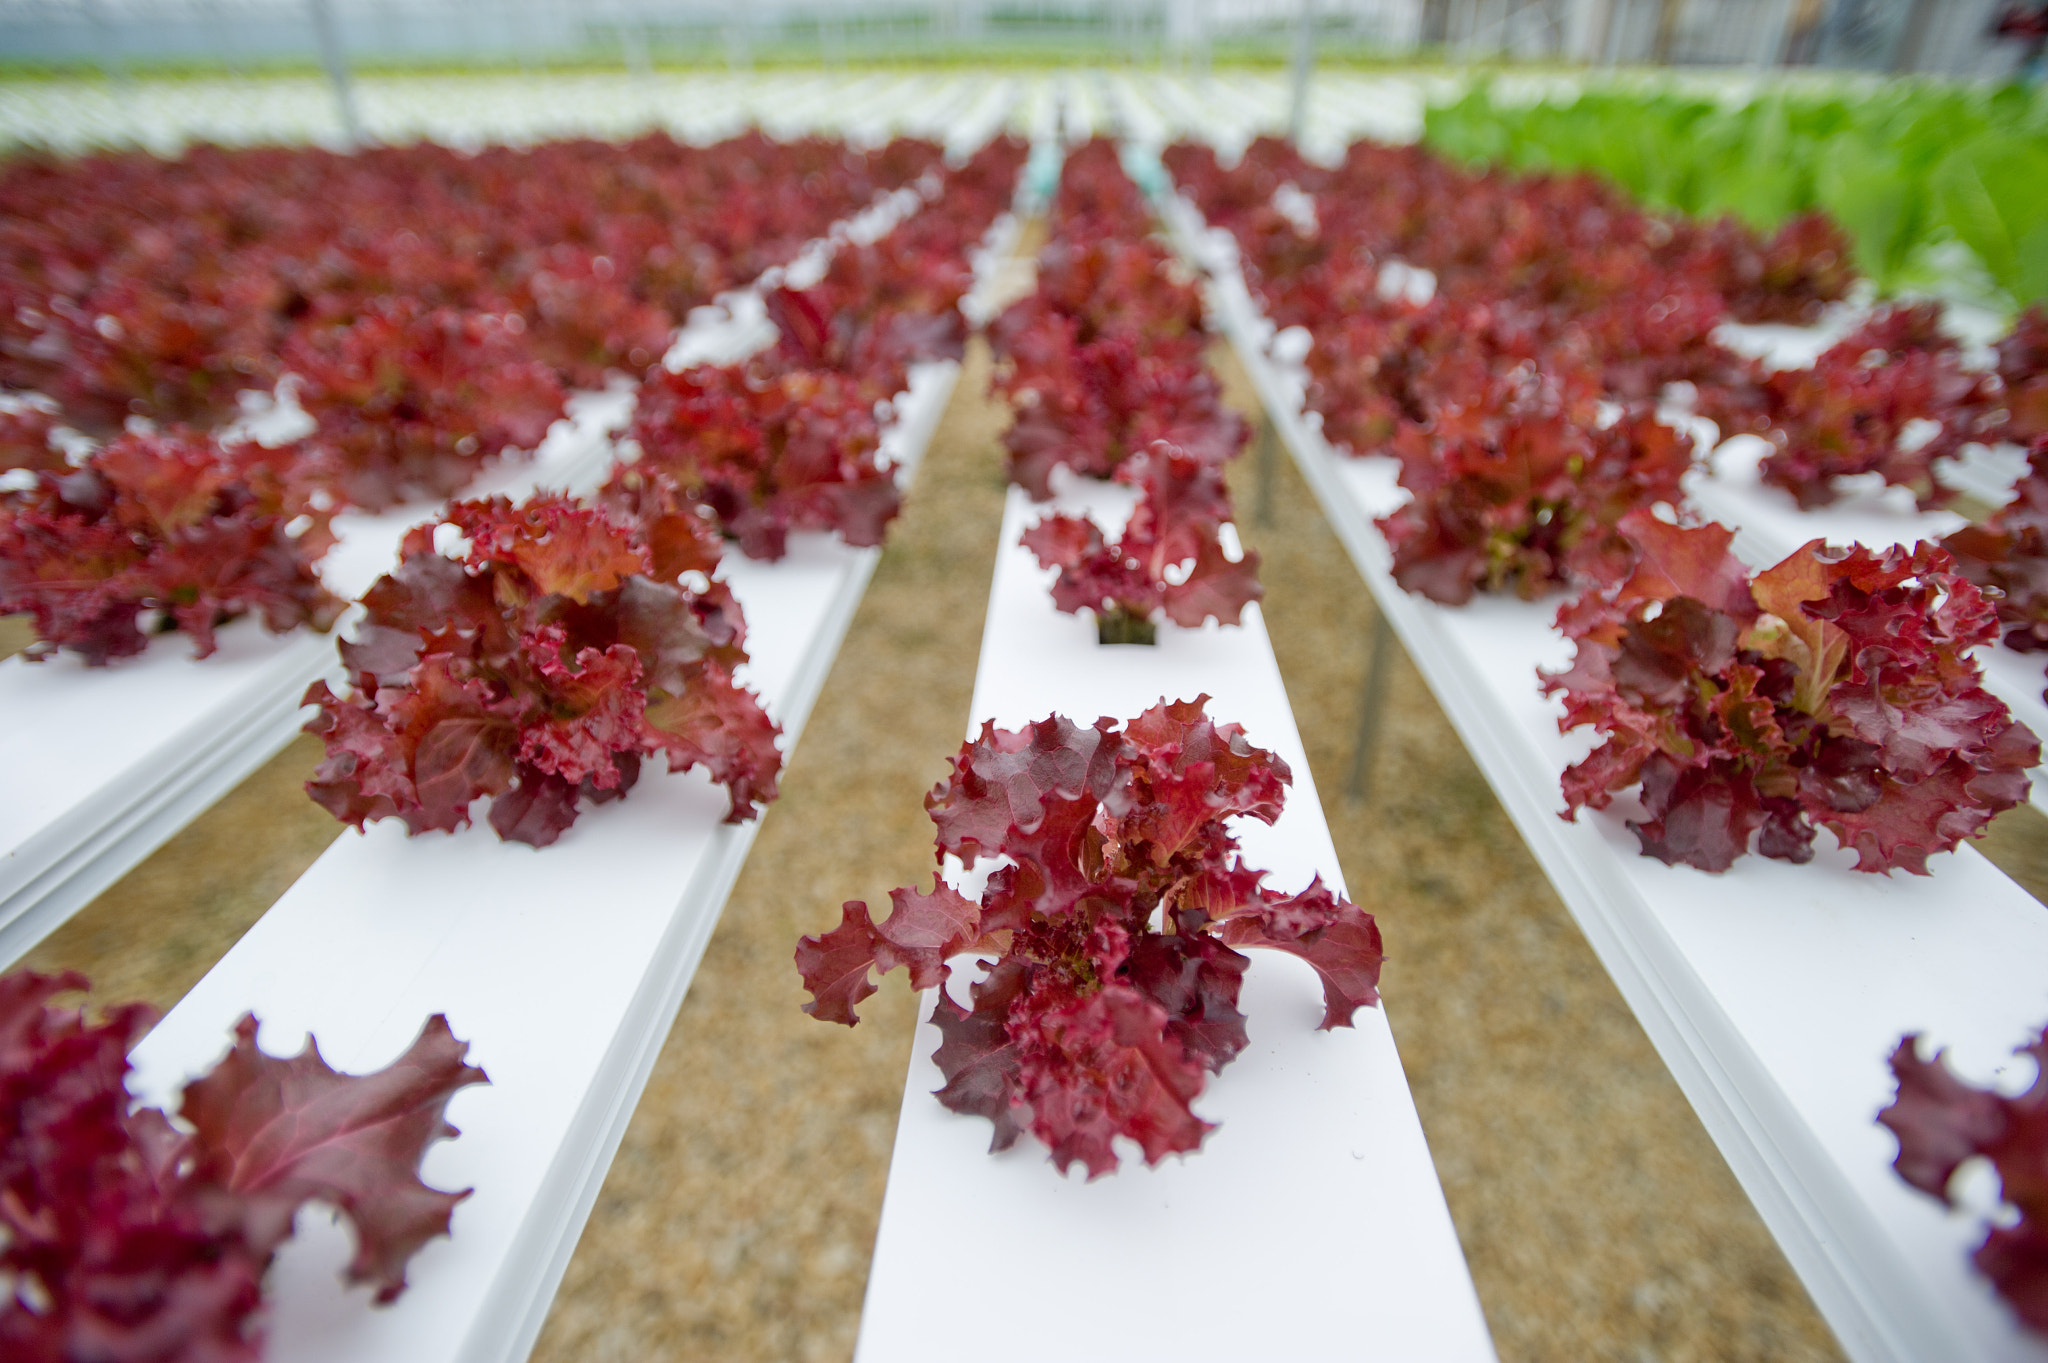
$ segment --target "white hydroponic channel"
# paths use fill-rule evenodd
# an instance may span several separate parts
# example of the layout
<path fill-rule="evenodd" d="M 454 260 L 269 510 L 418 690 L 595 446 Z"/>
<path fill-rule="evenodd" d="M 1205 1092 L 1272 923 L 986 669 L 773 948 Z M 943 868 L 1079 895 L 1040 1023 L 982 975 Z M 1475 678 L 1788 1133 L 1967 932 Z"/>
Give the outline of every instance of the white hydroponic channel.
<path fill-rule="evenodd" d="M 989 1123 L 947 1111 L 930 1095 L 944 1082 L 930 1058 L 941 1037 L 928 1021 L 916 1029 L 856 1354 L 865 1363 L 940 1363 L 957 1358 L 965 1339 L 986 1363 L 1084 1357 L 1208 1363 L 1373 1356 L 1419 1363 L 1490 1360 L 1495 1356 L 1393 1041 L 1400 997 L 1355 1013 L 1355 1028 L 1320 1032 L 1322 992 L 1307 965 L 1274 952 L 1252 951 L 1241 1001 L 1251 1045 L 1196 1100 L 1197 1115 L 1221 1123 L 1197 1152 L 1149 1168 L 1131 1146 L 1118 1173 L 1089 1183 L 1080 1165 L 1064 1179 L 1028 1135 L 1002 1155 L 987 1154 Z M 1276 824 L 1234 820 L 1247 865 L 1267 870 L 1276 889 L 1300 890 L 1316 875 L 1342 893 L 1343 878 L 1258 607 L 1247 607 L 1240 627 L 1160 628 L 1157 646 L 1100 647 L 1091 618 L 1058 613 L 1048 593 L 1054 571 L 1040 569 L 1018 538 L 1043 513 L 1089 514 L 1113 535 L 1135 503 L 1129 489 L 1065 477 L 1052 504 L 1035 508 L 1020 488 L 1009 491 L 968 730 L 990 721 L 1012 730 L 1056 712 L 1084 724 L 1104 715 L 1127 721 L 1160 701 L 1209 696 L 1209 715 L 1243 725 L 1248 741 L 1277 753 L 1294 773 L 1284 810 Z M 1004 1302 L 1042 1303 L 1045 1310 L 1006 1310 L 993 1328 L 988 1284 L 1000 1284 Z M 964 1002 L 973 962 L 954 961 L 953 995 Z M 1213 1292 L 1191 1286 L 1213 1275 Z"/>

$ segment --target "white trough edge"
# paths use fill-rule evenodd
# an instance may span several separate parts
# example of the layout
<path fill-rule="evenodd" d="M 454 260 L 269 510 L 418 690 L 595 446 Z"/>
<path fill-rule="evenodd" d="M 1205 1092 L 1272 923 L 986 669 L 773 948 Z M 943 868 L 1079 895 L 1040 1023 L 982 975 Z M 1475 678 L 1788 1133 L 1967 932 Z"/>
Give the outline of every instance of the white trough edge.
<path fill-rule="evenodd" d="M 1568 662 L 1571 646 L 1551 627 L 1557 603 L 1485 598 L 1453 610 L 1403 592 L 1390 578 L 1391 555 L 1373 523 L 1403 500 L 1392 459 L 1352 459 L 1333 450 L 1302 410 L 1300 373 L 1283 374 L 1264 349 L 1271 327 L 1257 312 L 1223 243 L 1189 238 L 1200 217 L 1182 200 L 1172 217 L 1179 237 L 1215 270 L 1211 301 L 1282 437 L 1374 597 L 1844 1347 L 1860 1363 L 1909 1363 L 1929 1359 L 2044 1363 L 2048 1342 L 2025 1335 L 1966 1259 L 1985 1229 L 1986 1185 L 1964 1178 L 1965 1207 L 1953 1213 L 1904 1184 L 1889 1167 L 1897 1145 L 1874 1118 L 1894 1093 L 1885 1059 L 1902 1034 L 1921 1031 L 1974 1083 L 1996 1078 L 2008 1092 L 2031 1077 L 2010 1053 L 2048 1019 L 2048 912 L 1970 847 L 1935 859 L 1931 877 L 1861 875 L 1823 830 L 1814 862 L 1802 867 L 1750 855 L 1719 877 L 1643 857 L 1617 809 L 1564 823 L 1557 777 L 1590 743 L 1555 732 L 1561 706 L 1537 693 L 1533 669 Z"/>
<path fill-rule="evenodd" d="M 540 850 L 501 842 L 482 821 L 456 834 L 408 838 L 396 819 L 343 835 L 135 1050 L 131 1089 L 146 1100 L 174 1104 L 177 1088 L 223 1053 L 231 1025 L 246 1010 L 262 1018 L 261 1046 L 275 1055 L 294 1051 L 311 1032 L 336 1068 L 361 1072 L 390 1062 L 434 1012 L 444 1013 L 493 1082 L 455 1095 L 448 1117 L 464 1134 L 429 1150 L 422 1175 L 434 1187 L 476 1189 L 455 1211 L 451 1238 L 431 1242 L 413 1262 L 407 1294 L 383 1309 L 341 1284 L 349 1233 L 330 1214 L 310 1209 L 268 1275 L 270 1363 L 500 1363 L 529 1353 L 652 1066 L 759 826 L 722 824 L 727 798 L 700 773 L 665 774 L 652 762 L 627 799 L 586 811 L 556 845 Z M 782 562 L 762 565 L 729 554 L 719 570 L 747 610 L 750 662 L 742 677 L 761 693 L 793 748 L 881 553 L 801 533 Z M 959 374 L 951 361 L 917 366 L 884 447 L 908 478 L 923 453 Z"/>
<path fill-rule="evenodd" d="M 935 1363 L 956 1358 L 964 1338 L 985 1363 L 1076 1357 L 1207 1361 L 1377 1356 L 1407 1360 L 1489 1360 L 1495 1356 L 1382 1008 L 1359 1009 L 1354 1028 L 1319 1033 L 1320 989 L 1301 962 L 1255 950 L 1242 995 L 1252 1045 L 1206 1089 L 1195 1110 L 1220 1124 L 1197 1153 L 1149 1169 L 1131 1147 L 1119 1172 L 1088 1184 L 1080 1167 L 1063 1179 L 1028 1135 L 1003 1155 L 988 1155 L 989 1123 L 947 1112 L 935 1101 L 937 1029 L 921 1020 L 913 1045 L 856 1355 L 867 1363 Z M 1011 729 L 1058 711 L 1085 725 L 1101 715 L 1128 720 L 1160 700 L 1210 694 L 1209 715 L 1242 724 L 1251 742 L 1279 753 L 1295 777 L 1277 825 L 1236 820 L 1247 864 L 1268 870 L 1276 887 L 1301 888 L 1316 872 L 1341 892 L 1342 875 L 1258 607 L 1247 608 L 1241 628 L 1161 629 L 1157 647 L 1098 647 L 1091 619 L 1057 613 L 1047 593 L 1049 579 L 1018 541 L 1038 512 L 1015 487 L 1009 493 L 976 682 L 970 734 L 986 719 Z M 1048 510 L 1090 511 L 1111 530 L 1131 508 L 1128 489 L 1072 482 Z M 1200 1310 L 1184 1310 L 1199 1245 L 1226 1256 L 1225 1289 L 1203 1295 Z M 990 1283 L 1008 1300 L 1048 1304 L 989 1325 Z M 951 986 L 959 999 L 977 972 L 962 958 Z"/>

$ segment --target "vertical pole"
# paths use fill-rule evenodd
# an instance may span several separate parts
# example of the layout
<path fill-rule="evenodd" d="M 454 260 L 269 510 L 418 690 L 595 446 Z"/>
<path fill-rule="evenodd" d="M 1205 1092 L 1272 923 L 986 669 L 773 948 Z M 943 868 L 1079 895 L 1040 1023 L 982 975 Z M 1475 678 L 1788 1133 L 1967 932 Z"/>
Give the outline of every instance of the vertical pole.
<path fill-rule="evenodd" d="M 648 49 L 648 38 L 644 13 L 637 8 L 618 11 L 618 32 L 622 62 L 627 72 L 637 82 L 645 86 L 651 74 L 651 64 Z"/>
<path fill-rule="evenodd" d="M 93 31 L 99 66 L 105 79 L 126 97 L 131 84 L 129 71 L 121 48 L 116 27 L 98 0 L 88 0 L 83 8 Z"/>
<path fill-rule="evenodd" d="M 1654 65 L 1669 66 L 1676 37 L 1678 20 L 1683 6 L 1683 0 L 1660 0 L 1658 18 L 1651 57 Z"/>
<path fill-rule="evenodd" d="M 1919 69 L 1928 31 L 1932 22 L 1935 6 L 1931 0 L 1912 0 L 1905 23 L 1893 53 L 1890 68 L 1893 73 L 1909 73 Z"/>
<path fill-rule="evenodd" d="M 126 125 L 128 136 L 138 144 L 147 144 L 143 122 L 137 112 L 134 86 L 121 46 L 118 31 L 99 0 L 85 0 L 81 7 L 91 27 L 98 59 L 97 63 L 108 86 L 119 120 Z"/>
<path fill-rule="evenodd" d="M 1293 56 L 1292 89 L 1288 132 L 1290 141 L 1299 147 L 1304 130 L 1307 114 L 1308 91 L 1314 44 L 1314 0 L 1300 0 L 1298 12 Z"/>
<path fill-rule="evenodd" d="M 1617 7 L 1627 18 L 1610 26 L 1607 49 L 1604 58 L 1604 64 L 1609 67 L 1620 65 L 1624 59 L 1624 42 L 1631 34 L 1637 0 L 1617 0 Z M 1628 59 L 1632 62 L 1636 59 L 1632 56 Z"/>
<path fill-rule="evenodd" d="M 360 147 L 364 140 L 353 91 L 351 76 L 330 0 L 306 0 L 320 49 L 323 63 L 334 89 L 338 112 L 346 140 L 350 147 Z"/>
<path fill-rule="evenodd" d="M 519 39 L 523 52 L 521 59 L 522 70 L 545 76 L 548 71 L 547 53 L 549 42 L 549 35 L 545 21 L 540 14 L 536 0 L 525 0 L 520 10 Z"/>
<path fill-rule="evenodd" d="M 1599 19 L 1587 48 L 1587 64 L 1611 64 L 1610 38 L 1615 28 L 1616 10 L 1620 0 L 1602 0 L 1599 11 Z"/>
<path fill-rule="evenodd" d="M 1419 46 L 1437 49 L 1438 57 L 1448 45 L 1451 33 L 1451 0 L 1423 0 L 1421 18 Z"/>
<path fill-rule="evenodd" d="M 1755 42 L 1748 65 L 1751 69 L 1759 72 L 1775 64 L 1783 49 L 1784 35 L 1791 16 L 1791 0 L 1773 0 L 1766 22 L 1759 25 L 1754 36 Z"/>
<path fill-rule="evenodd" d="M 1390 625 L 1383 611 L 1376 608 L 1361 699 L 1361 706 L 1352 762 L 1347 782 L 1347 798 L 1356 803 L 1364 803 L 1370 792 L 1371 766 L 1382 734 L 1387 676 L 1394 645 Z"/>
<path fill-rule="evenodd" d="M 1270 416 L 1261 414 L 1256 471 L 1258 496 L 1256 514 L 1257 523 L 1267 528 L 1273 525 L 1277 437 Z"/>

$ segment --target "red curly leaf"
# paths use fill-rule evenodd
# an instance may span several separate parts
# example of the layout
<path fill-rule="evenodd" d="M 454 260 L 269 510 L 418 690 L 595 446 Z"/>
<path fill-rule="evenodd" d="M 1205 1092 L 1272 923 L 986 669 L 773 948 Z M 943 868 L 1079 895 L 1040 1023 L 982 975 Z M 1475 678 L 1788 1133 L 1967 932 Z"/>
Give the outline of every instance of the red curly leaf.
<path fill-rule="evenodd" d="M 753 694 L 733 682 L 733 669 L 745 661 L 743 618 L 727 587 L 650 580 L 645 547 L 603 512 L 545 495 L 516 507 L 503 499 L 455 504 L 440 522 L 460 530 L 468 545 L 460 561 L 436 553 L 432 525 L 408 534 L 400 566 L 365 593 L 365 621 L 342 655 L 355 673 L 353 695 L 341 698 L 321 684 L 307 694 L 321 712 L 307 727 L 327 741 L 328 754 L 308 791 L 339 818 L 356 823 L 397 814 L 415 832 L 460 828 L 476 798 L 495 797 L 489 822 L 507 840 L 547 846 L 572 824 L 580 807 L 615 798 L 631 787 L 643 756 L 665 752 L 672 770 L 701 766 L 730 793 L 732 821 L 748 818 L 776 794 L 778 729 Z"/>
<path fill-rule="evenodd" d="M 842 907 L 841 925 L 818 937 L 805 936 L 799 940 L 794 960 L 813 999 L 803 1010 L 820 1020 L 856 1026 L 855 1006 L 876 991 L 869 977 L 880 941 L 863 901 L 847 901 Z"/>
<path fill-rule="evenodd" d="M 2015 1214 L 2007 1224 L 1989 1226 L 1973 1261 L 2029 1329 L 2048 1332 L 2048 1191 L 2048 1032 L 2021 1050 L 2036 1062 L 2036 1076 L 2029 1089 L 2015 1098 L 1965 1085 L 1948 1070 L 1941 1051 L 1928 1061 L 1918 1059 L 1916 1034 L 1903 1038 L 1890 1060 L 1899 1087 L 1894 1102 L 1877 1117 L 1898 1138 L 1900 1150 L 1894 1167 L 1909 1184 L 1949 1204 L 1948 1185 L 1958 1166 L 1971 1157 L 1985 1156 L 1999 1175 L 2002 1199 Z"/>
<path fill-rule="evenodd" d="M 968 900 L 943 881 L 936 880 L 931 892 L 907 887 L 891 891 L 892 912 L 875 930 L 877 967 L 885 973 L 900 966 L 909 972 L 911 988 L 933 988 L 947 977 L 946 959 L 971 947 L 981 936 L 979 903 Z"/>
<path fill-rule="evenodd" d="M 1278 756 L 1250 745 L 1240 727 L 1208 718 L 1204 698 L 1155 706 L 1119 729 L 1107 719 L 1086 730 L 1057 715 L 1015 732 L 986 726 L 953 760 L 953 773 L 927 797 L 941 854 L 1007 859 L 985 882 L 978 904 L 936 880 L 933 890 L 898 889 L 889 920 L 873 926 L 864 903 L 849 902 L 833 932 L 800 941 L 795 959 L 813 999 L 805 1010 L 826 1020 L 852 1022 L 854 1005 L 874 991 L 870 973 L 906 967 L 915 986 L 942 985 L 950 956 L 970 950 L 996 955 L 964 1009 L 941 989 L 931 1018 L 945 1039 L 935 1058 L 946 1081 L 936 1096 L 948 1109 L 991 1119 L 996 1150 L 1029 1128 L 1063 1170 L 1078 1160 L 1096 1177 L 1117 1167 L 1116 1139 L 1135 1140 L 1150 1162 L 1197 1148 L 1211 1128 L 1190 1109 L 1206 1078 L 1244 1050 L 1247 1038 L 1237 1003 L 1246 960 L 1228 944 L 1274 947 L 1305 958 L 1324 980 L 1329 1026 L 1347 1025 L 1354 1008 L 1375 1002 L 1381 948 L 1372 918 L 1316 883 L 1297 897 L 1275 895 L 1234 855 L 1233 816 L 1277 819 L 1290 775 Z"/>
<path fill-rule="evenodd" d="M 186 1135 L 155 1108 L 136 1108 L 125 1089 L 126 1053 L 156 1016 L 142 1004 L 109 1008 L 96 1024 L 49 1003 L 55 995 L 87 987 L 82 976 L 0 976 L 0 1181 L 0 1272 L 25 1289 L 0 1302 L 0 1351 L 10 1358 L 61 1360 L 89 1357 L 115 1363 L 259 1363 L 261 1280 L 299 1205 L 317 1199 L 340 1208 L 356 1223 L 358 1248 L 350 1277 L 377 1284 L 381 1301 L 403 1290 L 407 1259 L 428 1239 L 447 1232 L 450 1208 L 466 1194 L 440 1194 L 418 1183 L 419 1163 L 433 1140 L 456 1134 L 441 1118 L 449 1094 L 485 1077 L 461 1062 L 464 1048 L 435 1017 L 407 1054 L 381 1073 L 359 1078 L 337 1075 L 320 1063 L 312 1044 L 293 1061 L 273 1060 L 254 1048 L 254 1019 L 244 1019 L 227 1059 L 185 1089 Z"/>
<path fill-rule="evenodd" d="M 1189 1103 L 1201 1092 L 1205 1071 L 1165 1034 L 1166 1010 L 1128 987 L 1112 985 L 1070 1006 L 1031 1017 L 1019 1037 L 1024 1056 L 1017 1085 L 1032 1114 L 1031 1128 L 1063 1173 L 1076 1161 L 1086 1164 L 1091 1179 L 1115 1171 L 1119 1162 L 1111 1141 L 1118 1135 L 1137 1141 L 1150 1165 L 1169 1154 L 1194 1151 L 1214 1125 L 1193 1115 Z"/>
<path fill-rule="evenodd" d="M 1383 954 L 1381 935 L 1372 917 L 1332 893 L 1317 877 L 1305 890 L 1285 901 L 1264 904 L 1225 920 L 1218 929 L 1221 940 L 1232 945 L 1279 950 L 1299 957 L 1314 969 L 1325 993 L 1325 1015 L 1319 1029 L 1348 1026 L 1357 1007 L 1376 1005 Z"/>
<path fill-rule="evenodd" d="M 973 1010 L 964 1010 L 942 989 L 937 992 L 931 1021 L 945 1038 L 932 1057 L 946 1082 L 934 1096 L 951 1111 L 988 1118 L 993 1125 L 990 1153 L 1010 1148 L 1023 1129 L 1016 1117 L 1030 1115 L 1016 1097 L 1021 1065 L 1017 1043 L 1010 1036 L 1007 1024 L 1010 1011 L 1028 984 L 1029 968 L 1022 960 L 1008 959 L 995 963 L 984 979 L 972 985 Z"/>
<path fill-rule="evenodd" d="M 467 1045 L 454 1039 L 443 1016 L 436 1014 L 405 1053 L 383 1070 L 359 1077 L 339 1074 L 326 1065 L 311 1038 L 296 1057 L 275 1060 L 256 1047 L 256 1019 L 246 1015 L 237 1025 L 235 1047 L 211 1072 L 185 1087 L 179 1113 L 194 1129 L 195 1176 L 217 1184 L 240 1199 L 242 1231 L 259 1250 L 267 1251 L 289 1234 L 292 1214 L 307 1200 L 327 1201 L 347 1214 L 356 1230 L 357 1249 L 348 1271 L 350 1281 L 376 1284 L 378 1301 L 393 1300 L 405 1287 L 405 1264 L 427 1240 L 447 1233 L 452 1209 L 471 1192 L 440 1193 L 419 1182 L 418 1169 L 431 1142 L 459 1134 L 443 1117 L 448 1099 L 463 1086 L 488 1082 L 483 1070 L 464 1064 Z"/>

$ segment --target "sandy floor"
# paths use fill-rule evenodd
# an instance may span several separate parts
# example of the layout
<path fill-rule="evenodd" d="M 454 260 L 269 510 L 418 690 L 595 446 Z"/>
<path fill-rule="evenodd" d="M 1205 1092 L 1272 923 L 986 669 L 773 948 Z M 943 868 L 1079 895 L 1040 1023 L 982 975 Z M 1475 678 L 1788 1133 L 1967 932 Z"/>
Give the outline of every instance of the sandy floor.
<path fill-rule="evenodd" d="M 32 619 L 29 615 L 0 616 L 0 659 L 9 658 L 33 642 L 35 635 Z"/>
<path fill-rule="evenodd" d="M 1268 623 L 1354 897 L 1381 917 L 1389 942 L 1386 1003 L 1487 1316 L 1505 1360 L 1816 1360 L 1840 1357 L 1828 1331 L 1413 669 L 1402 659 L 1391 677 L 1386 735 L 1363 802 L 1345 797 L 1372 607 L 1343 552 L 1285 459 L 1273 472 L 1271 522 L 1260 521 L 1255 459 L 1237 467 L 1246 539 L 1264 555 Z M 1003 488 L 994 441 L 1005 415 L 983 399 L 985 360 L 977 348 L 827 686 L 629 1130 L 534 1357 L 554 1363 L 667 1359 L 838 1360 L 851 1353 L 908 1051 L 912 1000 L 899 980 L 885 985 L 853 1032 L 807 1019 L 790 955 L 798 935 L 831 926 L 842 898 L 878 899 L 928 868 L 931 830 L 920 801 L 964 733 Z M 337 825 L 296 792 L 318 755 L 302 738 L 39 948 L 29 964 L 84 968 L 107 996 L 173 1003 L 335 836 Z M 2039 896 L 2048 882 L 2048 822 L 2024 808 L 2001 819 L 1986 850 Z"/>

